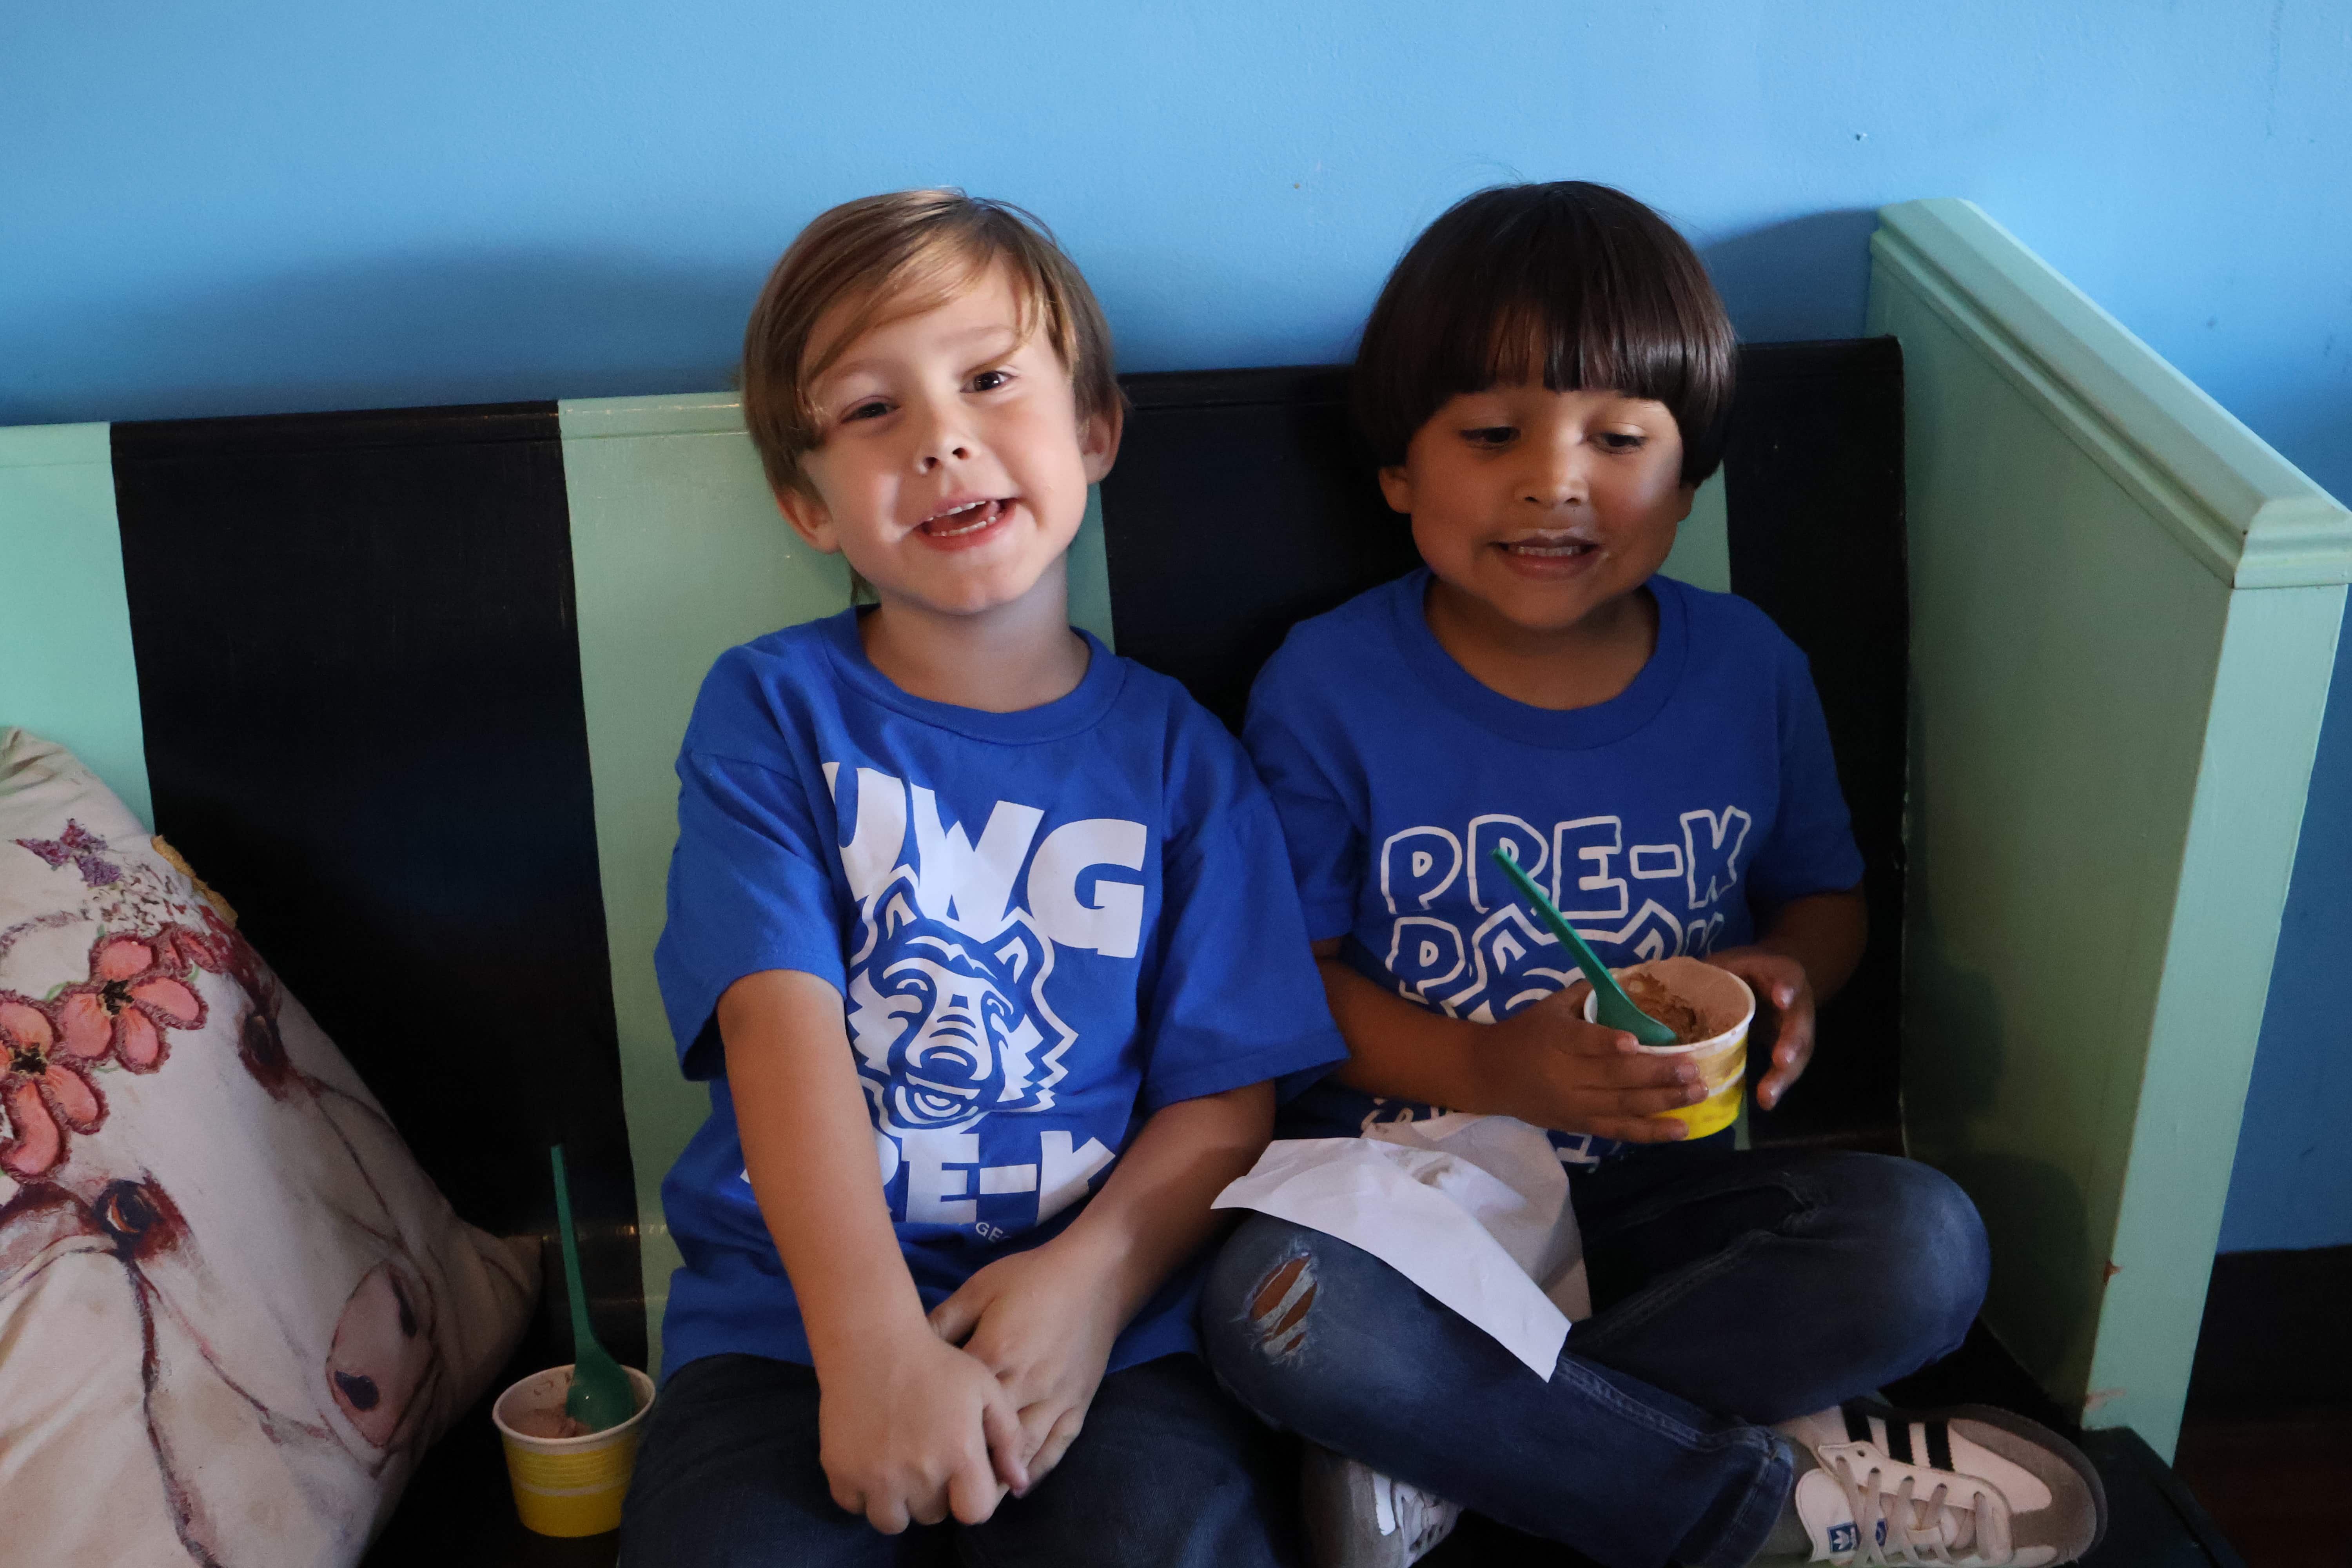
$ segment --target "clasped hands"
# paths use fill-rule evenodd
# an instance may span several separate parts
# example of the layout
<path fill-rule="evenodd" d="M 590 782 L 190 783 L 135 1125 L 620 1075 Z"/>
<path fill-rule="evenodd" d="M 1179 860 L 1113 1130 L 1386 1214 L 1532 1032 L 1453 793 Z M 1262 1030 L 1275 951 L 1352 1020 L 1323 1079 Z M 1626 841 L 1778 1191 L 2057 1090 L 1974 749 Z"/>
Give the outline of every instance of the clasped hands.
<path fill-rule="evenodd" d="M 929 1313 L 923 1328 L 893 1334 L 821 1387 L 821 1458 L 835 1503 L 892 1535 L 914 1523 L 982 1522 L 1007 1495 L 1024 1494 L 1057 1464 L 1080 1431 L 1119 1327 L 1111 1290 L 1067 1248 L 1056 1249 L 1066 1237 L 998 1259 L 976 1272 Z"/>

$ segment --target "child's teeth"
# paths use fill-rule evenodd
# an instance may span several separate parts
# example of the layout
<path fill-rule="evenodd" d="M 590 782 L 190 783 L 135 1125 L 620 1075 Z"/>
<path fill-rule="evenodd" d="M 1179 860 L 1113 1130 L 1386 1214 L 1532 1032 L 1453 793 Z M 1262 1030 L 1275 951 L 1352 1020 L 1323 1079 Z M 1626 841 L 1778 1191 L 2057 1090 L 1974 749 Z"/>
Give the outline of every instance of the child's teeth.
<path fill-rule="evenodd" d="M 935 537 L 950 537 L 979 529 L 992 521 L 994 502 L 983 500 L 944 511 L 932 519 L 924 527 Z M 949 520 L 961 518 L 975 512 L 971 521 L 959 526 L 943 526 Z"/>

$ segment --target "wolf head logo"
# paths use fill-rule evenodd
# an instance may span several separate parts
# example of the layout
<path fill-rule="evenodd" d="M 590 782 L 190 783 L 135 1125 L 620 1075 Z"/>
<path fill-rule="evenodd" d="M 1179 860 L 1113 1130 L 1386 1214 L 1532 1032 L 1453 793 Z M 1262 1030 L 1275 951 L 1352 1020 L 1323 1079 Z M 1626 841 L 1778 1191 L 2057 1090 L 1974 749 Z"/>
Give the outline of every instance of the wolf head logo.
<path fill-rule="evenodd" d="M 1054 1104 L 1052 1087 L 1065 1074 L 1060 1058 L 1076 1037 L 1045 999 L 1055 949 L 1024 911 L 1016 910 L 996 933 L 983 940 L 923 915 L 915 901 L 911 876 L 903 868 L 867 901 L 865 933 L 850 984 L 848 1026 L 862 1080 L 880 1130 L 891 1133 L 961 1131 L 992 1112 L 1038 1110 Z"/>

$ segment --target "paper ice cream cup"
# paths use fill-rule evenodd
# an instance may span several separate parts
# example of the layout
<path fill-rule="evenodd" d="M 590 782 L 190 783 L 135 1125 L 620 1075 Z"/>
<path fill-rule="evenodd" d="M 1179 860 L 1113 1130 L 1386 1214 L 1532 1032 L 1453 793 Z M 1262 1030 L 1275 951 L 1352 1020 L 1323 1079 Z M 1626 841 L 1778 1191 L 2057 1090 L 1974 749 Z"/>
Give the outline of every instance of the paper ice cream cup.
<path fill-rule="evenodd" d="M 1693 1139 L 1718 1132 L 1737 1121 L 1743 1099 L 1748 1035 L 1756 1007 L 1752 992 L 1738 975 L 1689 957 L 1672 957 L 1612 971 L 1617 977 L 1647 973 L 1697 1011 L 1703 1022 L 1717 1031 L 1706 1038 L 1685 1045 L 1639 1047 L 1646 1054 L 1688 1058 L 1697 1065 L 1707 1097 L 1698 1102 L 1655 1114 L 1685 1121 Z M 1587 1022 L 1596 1021 L 1597 996 L 1588 993 L 1582 1011 Z"/>
<path fill-rule="evenodd" d="M 573 1369 L 568 1364 L 536 1373 L 509 1387 L 493 1405 L 492 1416 L 501 1436 L 519 1517 L 527 1529 L 548 1537 L 578 1537 L 600 1534 L 617 1530 L 644 1422 L 655 1398 L 655 1385 L 646 1373 L 625 1367 L 638 1403 L 630 1419 L 603 1431 L 569 1438 L 541 1438 L 517 1431 L 510 1422 L 539 1411 L 562 1412 Z"/>

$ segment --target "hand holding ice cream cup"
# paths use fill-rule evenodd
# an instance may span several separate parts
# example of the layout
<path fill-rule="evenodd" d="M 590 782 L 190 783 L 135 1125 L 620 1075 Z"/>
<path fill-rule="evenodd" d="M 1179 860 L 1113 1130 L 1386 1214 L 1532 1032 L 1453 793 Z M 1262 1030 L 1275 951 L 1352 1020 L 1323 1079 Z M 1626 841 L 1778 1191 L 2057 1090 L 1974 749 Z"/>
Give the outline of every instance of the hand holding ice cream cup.
<path fill-rule="evenodd" d="M 1706 1137 L 1733 1124 L 1739 1113 L 1744 1089 L 1748 1037 L 1756 1009 L 1755 995 L 1741 977 L 1693 958 L 1677 956 L 1612 970 L 1631 1000 L 1648 1016 L 1675 1029 L 1676 1044 L 1636 1047 L 1645 1055 L 1685 1058 L 1698 1068 L 1706 1096 L 1697 1102 L 1655 1113 L 1685 1122 L 1690 1138 Z M 1582 1005 L 1587 1022 L 1596 1021 L 1597 998 L 1588 991 Z"/>

